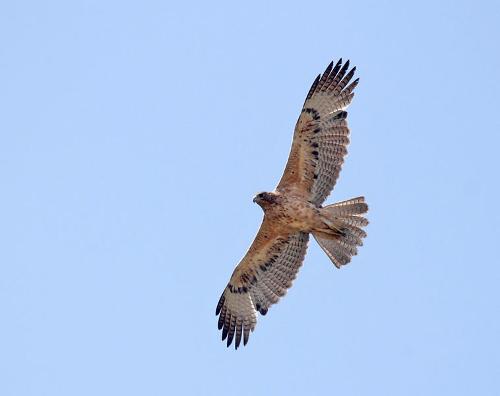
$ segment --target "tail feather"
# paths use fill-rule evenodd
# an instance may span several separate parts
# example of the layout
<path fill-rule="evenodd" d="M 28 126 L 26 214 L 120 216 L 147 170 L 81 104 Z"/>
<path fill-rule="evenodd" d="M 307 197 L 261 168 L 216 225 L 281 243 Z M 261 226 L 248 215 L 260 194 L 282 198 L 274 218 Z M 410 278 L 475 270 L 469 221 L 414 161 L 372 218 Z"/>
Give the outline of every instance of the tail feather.
<path fill-rule="evenodd" d="M 334 264 L 336 267 L 340 268 L 340 266 L 348 264 L 351 260 L 352 256 L 357 254 L 357 251 L 355 247 L 351 245 L 347 245 L 337 240 L 333 239 L 331 235 L 323 233 L 313 233 L 316 240 Z"/>
<path fill-rule="evenodd" d="M 361 227 L 368 225 L 368 220 L 362 216 L 368 211 L 368 206 L 364 201 L 364 197 L 359 197 L 337 203 L 325 207 L 321 209 L 322 220 L 329 230 L 324 230 L 313 231 L 313 235 L 319 244 L 332 261 L 337 268 L 350 262 L 352 257 L 357 254 L 357 247 L 363 245 L 363 238 L 366 237 L 366 233 Z"/>
<path fill-rule="evenodd" d="M 333 216 L 346 216 L 363 214 L 368 211 L 368 206 L 365 202 L 363 197 L 357 197 L 344 201 L 343 201 L 329 205 L 323 208 L 323 212 L 327 213 Z"/>
<path fill-rule="evenodd" d="M 360 216 L 356 216 L 346 215 L 347 216 L 343 216 L 343 221 L 348 224 L 354 226 L 360 227 L 364 227 L 368 225 L 369 221 L 365 218 Z"/>
<path fill-rule="evenodd" d="M 339 241 L 350 246 L 362 246 L 363 242 L 362 237 L 358 237 L 360 236 L 353 234 L 355 233 L 350 233 L 344 232 L 344 235 L 343 235 L 341 240 Z"/>

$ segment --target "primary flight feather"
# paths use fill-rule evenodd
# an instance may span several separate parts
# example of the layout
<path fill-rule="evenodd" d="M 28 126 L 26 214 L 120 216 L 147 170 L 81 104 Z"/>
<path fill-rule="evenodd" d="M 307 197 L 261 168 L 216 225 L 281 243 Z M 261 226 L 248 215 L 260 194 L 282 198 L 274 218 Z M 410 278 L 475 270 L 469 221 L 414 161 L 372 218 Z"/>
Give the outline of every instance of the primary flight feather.
<path fill-rule="evenodd" d="M 346 107 L 351 103 L 358 80 L 351 81 L 355 72 L 355 67 L 349 70 L 349 60 L 344 65 L 341 58 L 336 64 L 330 63 L 323 74 L 317 76 L 308 93 L 295 128 L 291 151 L 282 177 L 275 190 L 258 194 L 253 200 L 264 210 L 264 219 L 254 241 L 246 254 L 236 267 L 217 305 L 216 312 L 219 316 L 218 328 L 222 330 L 222 340 L 227 339 L 227 347 L 234 341 L 236 350 L 242 341 L 246 346 L 250 333 L 255 329 L 258 312 L 264 316 L 271 305 L 277 303 L 292 285 L 305 256 L 310 232 L 337 268 L 349 263 L 366 234 L 363 228 L 369 223 L 363 216 L 369 209 L 362 196 L 322 207 L 324 201 L 330 193 L 336 182 L 346 155 L 349 138 Z"/>

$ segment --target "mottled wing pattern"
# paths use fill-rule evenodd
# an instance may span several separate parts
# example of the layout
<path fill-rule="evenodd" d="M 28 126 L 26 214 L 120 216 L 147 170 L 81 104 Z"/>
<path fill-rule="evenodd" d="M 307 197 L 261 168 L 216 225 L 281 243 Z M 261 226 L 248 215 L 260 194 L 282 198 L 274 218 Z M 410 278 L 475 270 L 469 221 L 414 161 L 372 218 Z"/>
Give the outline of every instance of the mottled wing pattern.
<path fill-rule="evenodd" d="M 286 294 L 296 276 L 305 256 L 309 235 L 301 232 L 289 235 L 272 235 L 272 227 L 265 219 L 253 243 L 248 252 L 236 268 L 218 303 L 215 315 L 219 315 L 218 328 L 222 330 L 222 340 L 227 339 L 227 344 L 229 348 L 234 338 L 236 350 L 239 346 L 242 339 L 245 346 L 248 341 L 250 332 L 254 330 L 257 320 L 257 312 L 265 315 L 271 305 L 277 303 L 280 298 Z"/>
<path fill-rule="evenodd" d="M 355 71 L 355 67 L 349 71 L 349 60 L 343 66 L 341 58 L 336 65 L 330 63 L 324 73 L 318 76 L 311 87 L 296 125 L 290 155 L 283 175 L 277 187 L 277 191 L 292 192 L 305 196 L 312 203 L 321 205 L 330 193 L 336 182 L 346 155 L 349 141 L 349 131 L 346 120 L 347 114 L 345 110 L 351 102 L 354 95 L 353 91 L 358 83 L 359 78 L 350 83 Z"/>

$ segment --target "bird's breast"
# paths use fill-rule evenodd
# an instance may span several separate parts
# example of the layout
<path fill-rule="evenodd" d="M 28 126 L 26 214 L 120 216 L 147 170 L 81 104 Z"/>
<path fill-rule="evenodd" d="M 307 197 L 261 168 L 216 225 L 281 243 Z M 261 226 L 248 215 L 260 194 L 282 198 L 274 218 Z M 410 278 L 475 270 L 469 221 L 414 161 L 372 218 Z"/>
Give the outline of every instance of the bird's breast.
<path fill-rule="evenodd" d="M 294 199 L 288 198 L 270 208 L 266 212 L 266 216 L 271 220 L 275 222 L 276 226 L 287 232 L 302 231 L 308 232 L 316 226 L 319 220 L 319 210 L 314 205 L 300 199 Z"/>

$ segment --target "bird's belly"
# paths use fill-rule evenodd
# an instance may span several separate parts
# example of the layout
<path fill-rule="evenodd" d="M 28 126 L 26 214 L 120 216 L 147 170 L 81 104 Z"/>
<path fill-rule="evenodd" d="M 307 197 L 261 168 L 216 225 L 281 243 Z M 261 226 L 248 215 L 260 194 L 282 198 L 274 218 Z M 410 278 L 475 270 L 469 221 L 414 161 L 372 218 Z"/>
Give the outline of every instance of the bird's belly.
<path fill-rule="evenodd" d="M 274 208 L 272 217 L 280 227 L 288 232 L 299 231 L 309 232 L 313 229 L 317 228 L 321 223 L 318 209 L 309 203 L 301 201 L 293 201 L 289 202 L 286 202 Z"/>

